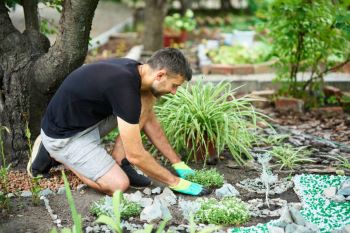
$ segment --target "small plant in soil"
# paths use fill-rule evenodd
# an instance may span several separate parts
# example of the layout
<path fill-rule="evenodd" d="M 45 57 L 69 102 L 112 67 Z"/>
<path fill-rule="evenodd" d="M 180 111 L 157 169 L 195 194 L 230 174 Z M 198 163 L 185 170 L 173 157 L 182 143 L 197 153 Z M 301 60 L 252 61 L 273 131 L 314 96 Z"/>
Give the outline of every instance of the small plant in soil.
<path fill-rule="evenodd" d="M 208 169 L 196 170 L 194 174 L 188 175 L 187 174 L 186 179 L 192 182 L 198 183 L 204 186 L 204 187 L 213 188 L 218 188 L 222 186 L 224 182 L 224 176 L 218 172 L 215 168 L 211 169 Z"/>
<path fill-rule="evenodd" d="M 32 200 L 33 204 L 37 206 L 40 202 L 40 193 L 41 191 L 40 182 L 42 178 L 42 177 L 40 174 L 39 176 L 33 177 L 31 180 L 31 184 Z"/>
<path fill-rule="evenodd" d="M 250 103 L 251 99 L 247 97 L 236 98 L 234 95 L 235 90 L 232 89 L 231 84 L 222 82 L 216 85 L 209 83 L 205 84 L 198 82 L 193 85 L 179 88 L 176 95 L 167 95 L 162 98 L 163 103 L 156 106 L 155 110 L 165 132 L 174 149 L 178 151 L 184 150 L 188 152 L 187 160 L 196 160 L 196 151 L 201 150 L 205 151 L 206 159 L 209 155 L 209 144 L 215 147 L 217 157 L 227 147 L 238 164 L 244 164 L 247 159 L 252 159 L 249 149 L 253 144 L 259 140 L 256 132 L 258 128 L 257 122 L 261 121 L 265 122 L 265 116 L 255 110 Z"/>
<path fill-rule="evenodd" d="M 257 143 L 259 144 L 257 145 L 268 145 L 273 146 L 280 145 L 290 136 L 286 134 L 273 134 L 275 135 L 270 135 L 267 137 L 261 137 L 261 141 Z"/>
<path fill-rule="evenodd" d="M 288 144 L 286 144 L 282 146 L 274 146 L 271 152 L 272 156 L 277 159 L 277 163 L 280 164 L 280 171 L 284 168 L 288 168 L 289 169 L 294 170 L 295 166 L 302 163 L 309 162 L 314 162 L 314 160 L 308 157 L 313 153 L 311 151 L 306 149 L 308 147 L 304 146 L 300 147 L 297 149 Z"/>
<path fill-rule="evenodd" d="M 212 224 L 221 225 L 238 225 L 242 224 L 246 222 L 250 219 L 250 214 L 247 206 L 244 202 L 237 198 L 233 197 L 227 197 L 220 200 L 214 198 L 206 199 L 201 200 L 201 205 L 200 209 L 196 212 L 194 217 L 197 222 Z"/>
<path fill-rule="evenodd" d="M 345 157 L 343 156 L 339 156 L 334 158 L 338 161 L 338 167 L 348 169 L 350 170 L 350 163 L 348 159 Z"/>
<path fill-rule="evenodd" d="M 10 168 L 10 164 L 8 165 L 7 165 L 4 151 L 4 147 L 2 137 L 2 133 L 5 132 L 9 133 L 9 129 L 7 127 L 1 126 L 0 129 L 0 150 L 2 161 L 0 169 L 0 183 L 2 191 L 0 191 L 0 209 L 8 209 L 10 201 L 8 195 L 7 197 L 8 191 L 8 183 L 9 185 L 8 173 Z"/>
<path fill-rule="evenodd" d="M 114 208 L 113 206 L 114 198 L 112 198 L 108 196 L 105 197 L 98 201 L 93 203 L 90 209 L 91 213 L 97 216 L 105 215 L 110 217 L 115 218 L 114 214 L 115 214 Z M 123 219 L 128 219 L 129 217 L 138 216 L 141 212 L 141 205 L 135 202 L 131 202 L 122 198 L 121 199 L 119 204 L 120 216 Z"/>
<path fill-rule="evenodd" d="M 61 232 L 62 233 L 83 233 L 82 226 L 82 220 L 81 215 L 77 212 L 69 185 L 67 178 L 63 170 L 62 173 L 62 179 L 63 177 L 66 192 L 66 196 L 70 207 L 71 213 L 73 220 L 73 225 L 72 229 L 66 228 L 62 229 Z M 51 230 L 51 233 L 57 233 L 56 227 Z"/>

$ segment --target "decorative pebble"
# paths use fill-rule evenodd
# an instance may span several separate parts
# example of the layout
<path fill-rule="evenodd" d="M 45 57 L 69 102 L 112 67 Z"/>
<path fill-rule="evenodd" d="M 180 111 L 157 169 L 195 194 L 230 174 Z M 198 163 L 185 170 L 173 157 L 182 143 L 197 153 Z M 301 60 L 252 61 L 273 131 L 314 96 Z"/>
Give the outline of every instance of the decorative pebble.
<path fill-rule="evenodd" d="M 21 197 L 31 197 L 32 196 L 32 192 L 28 191 L 24 191 L 21 193 Z"/>

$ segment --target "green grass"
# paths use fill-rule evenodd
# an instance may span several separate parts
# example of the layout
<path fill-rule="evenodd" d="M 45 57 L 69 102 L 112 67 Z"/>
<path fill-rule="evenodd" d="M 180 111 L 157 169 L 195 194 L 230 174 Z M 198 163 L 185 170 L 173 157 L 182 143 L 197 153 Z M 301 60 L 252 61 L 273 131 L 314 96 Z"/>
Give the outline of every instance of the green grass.
<path fill-rule="evenodd" d="M 213 188 L 218 188 L 222 186 L 224 182 L 224 176 L 219 173 L 215 168 L 211 169 L 208 169 L 196 170 L 194 174 L 188 175 L 184 178 L 192 182 L 198 183 L 204 186 L 204 187 Z"/>

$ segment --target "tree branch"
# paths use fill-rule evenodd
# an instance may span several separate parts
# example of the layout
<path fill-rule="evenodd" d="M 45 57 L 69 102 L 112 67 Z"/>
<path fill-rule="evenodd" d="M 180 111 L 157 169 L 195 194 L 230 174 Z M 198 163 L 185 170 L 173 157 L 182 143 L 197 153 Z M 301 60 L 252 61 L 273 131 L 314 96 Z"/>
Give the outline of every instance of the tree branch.
<path fill-rule="evenodd" d="M 37 0 L 22 0 L 23 10 L 24 8 L 25 26 L 26 30 L 34 30 L 39 31 L 39 19 L 37 5 L 38 4 Z"/>
<path fill-rule="evenodd" d="M 5 38 L 10 34 L 14 32 L 18 32 L 18 31 L 13 25 L 9 17 L 8 13 L 8 9 L 7 9 L 3 0 L 0 0 L 0 44 L 2 44 Z M 0 50 L 1 52 L 1 47 Z"/>
<path fill-rule="evenodd" d="M 88 41 L 94 12 L 97 6 L 98 0 L 63 0 L 63 6 L 58 33 L 55 44 L 50 48 L 48 52 L 37 60 L 33 68 L 35 75 L 35 80 L 40 90 L 48 93 L 53 91 L 67 75 L 82 64 L 85 58 L 88 48 Z"/>

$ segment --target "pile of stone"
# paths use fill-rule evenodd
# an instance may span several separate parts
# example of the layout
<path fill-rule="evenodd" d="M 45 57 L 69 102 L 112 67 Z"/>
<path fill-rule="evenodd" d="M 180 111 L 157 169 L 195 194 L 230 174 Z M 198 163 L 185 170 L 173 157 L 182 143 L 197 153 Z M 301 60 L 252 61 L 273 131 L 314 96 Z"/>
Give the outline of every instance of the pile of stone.
<path fill-rule="evenodd" d="M 325 197 L 331 200 L 331 201 L 340 202 L 350 201 L 350 179 L 347 179 L 340 184 L 339 188 L 335 187 L 332 186 L 325 189 L 324 189 L 323 193 Z"/>
<path fill-rule="evenodd" d="M 315 225 L 306 221 L 300 212 L 301 205 L 291 204 L 289 204 L 284 207 L 282 211 L 281 216 L 276 222 L 270 225 L 268 225 L 268 229 L 270 233 L 315 233 L 319 231 L 318 227 Z"/>

